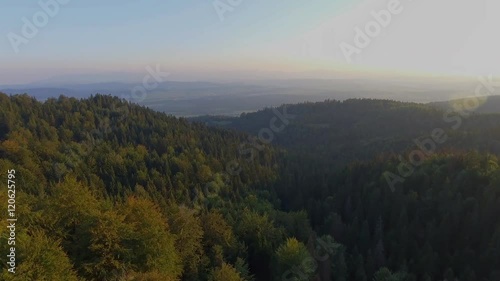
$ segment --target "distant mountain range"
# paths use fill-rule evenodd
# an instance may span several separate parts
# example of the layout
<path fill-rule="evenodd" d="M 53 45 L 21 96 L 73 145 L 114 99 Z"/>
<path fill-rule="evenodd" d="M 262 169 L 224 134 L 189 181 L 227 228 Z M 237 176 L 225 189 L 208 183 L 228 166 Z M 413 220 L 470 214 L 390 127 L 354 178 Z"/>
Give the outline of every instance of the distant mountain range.
<path fill-rule="evenodd" d="M 472 112 L 485 114 L 494 113 L 500 113 L 500 95 L 496 95 L 494 96 L 490 96 L 480 97 L 476 99 L 475 98 L 469 99 L 466 98 L 462 99 L 456 99 L 448 101 L 440 102 L 435 102 L 429 104 L 446 110 L 458 110 L 464 107 L 468 103 L 470 103 L 470 106 L 475 106 L 476 101 L 478 104 L 477 108 Z"/>
<path fill-rule="evenodd" d="M 42 101 L 62 95 L 78 98 L 86 98 L 97 93 L 102 94 L 116 96 L 147 107 L 174 115 L 187 117 L 203 115 L 223 115 L 236 116 L 244 112 L 252 112 L 262 108 L 302 102 L 316 102 L 328 99 L 343 100 L 351 98 L 372 98 L 424 103 L 432 102 L 440 108 L 448 104 L 439 101 L 455 99 L 470 96 L 478 82 L 472 80 L 420 79 L 344 79 L 308 79 L 286 80 L 264 80 L 232 83 L 188 82 L 169 81 L 157 84 L 149 90 L 145 91 L 144 99 L 141 98 L 142 92 L 135 96 L 131 95 L 134 88 L 141 87 L 142 83 L 109 82 L 84 84 L 70 83 L 43 82 L 20 85 L 8 85 L 0 86 L 0 92 L 8 94 L 21 94 L 25 93 Z M 483 110 L 495 110 L 498 105 L 490 105 Z"/>

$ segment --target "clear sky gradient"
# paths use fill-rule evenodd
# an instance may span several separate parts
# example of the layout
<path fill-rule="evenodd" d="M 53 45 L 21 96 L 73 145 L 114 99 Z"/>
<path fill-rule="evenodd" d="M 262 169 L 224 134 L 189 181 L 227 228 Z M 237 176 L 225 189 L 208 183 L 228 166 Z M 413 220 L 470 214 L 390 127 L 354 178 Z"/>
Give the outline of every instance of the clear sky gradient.
<path fill-rule="evenodd" d="M 26 43 L 18 45 L 19 53 L 15 52 L 9 38 L 12 33 L 22 36 L 23 16 L 32 22 L 35 14 L 43 10 L 37 1 L 3 1 L 0 11 L 0 84 L 26 83 L 67 75 L 96 74 L 104 80 L 126 73 L 142 73 L 146 66 L 159 64 L 164 71 L 172 72 L 172 80 L 220 80 L 266 78 L 279 73 L 276 77 L 326 77 L 354 71 L 392 71 L 414 73 L 466 75 L 500 74 L 500 39 L 498 35 L 500 5 L 497 0 L 400 0 L 401 13 L 392 16 L 390 21 L 349 63 L 340 47 L 343 42 L 354 46 L 355 27 L 361 28 L 374 19 L 370 12 L 386 9 L 390 0 L 315 0 L 311 1 L 295 0 L 280 1 L 260 0 L 243 0 L 220 18 L 212 0 L 105 0 L 73 0 L 60 7 L 58 12 Z"/>

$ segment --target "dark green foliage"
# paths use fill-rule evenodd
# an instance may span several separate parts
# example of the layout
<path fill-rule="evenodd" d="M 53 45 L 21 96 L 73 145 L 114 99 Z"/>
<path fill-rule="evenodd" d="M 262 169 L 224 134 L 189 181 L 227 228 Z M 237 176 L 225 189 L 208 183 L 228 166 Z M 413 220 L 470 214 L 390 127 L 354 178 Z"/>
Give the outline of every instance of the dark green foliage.
<path fill-rule="evenodd" d="M 26 95 L 9 97 L 0 93 L 0 178 L 5 181 L 5 171 L 15 168 L 19 177 L 18 189 L 19 239 L 19 275 L 14 279 L 4 270 L 0 275 L 5 280 L 217 280 L 283 280 L 284 273 L 289 280 L 380 281 L 457 280 L 499 281 L 500 249 L 500 163 L 497 144 L 500 139 L 500 115 L 462 114 L 460 123 L 445 121 L 442 111 L 425 105 L 374 100 L 327 101 L 282 107 L 277 110 L 295 116 L 284 130 L 274 135 L 274 147 L 240 132 L 206 126 L 163 114 L 108 96 L 97 95 L 83 100 L 62 97 L 41 103 Z M 435 128 L 442 128 L 448 139 L 436 147 L 412 173 L 393 186 L 389 185 L 385 176 L 389 172 L 396 174 L 401 163 L 416 148 L 415 139 L 426 140 Z M 223 121 L 225 126 L 256 134 L 277 114 L 272 108 Z M 0 228 L 0 248 L 6 245 L 7 231 Z M 0 206 L 5 210 L 6 194 L 0 193 Z M 251 160 L 246 153 L 249 146 L 254 146 Z"/>
<path fill-rule="evenodd" d="M 62 97 L 41 103 L 26 95 L 9 97 L 0 93 L 0 164 L 2 181 L 6 180 L 5 173 L 8 169 L 16 169 L 19 180 L 18 186 L 19 214 L 23 219 L 18 226 L 26 232 L 18 233 L 24 245 L 20 249 L 19 278 L 39 280 L 58 280 L 79 278 L 89 280 L 205 280 L 227 276 L 236 280 L 252 280 L 256 268 L 264 268 L 265 273 L 269 271 L 269 261 L 285 235 L 282 227 L 287 226 L 288 235 L 299 235 L 306 240 L 309 234 L 308 222 L 306 213 L 287 213 L 278 211 L 266 200 L 274 198 L 268 193 L 256 192 L 256 188 L 270 187 L 277 175 L 276 153 L 274 149 L 266 145 L 249 162 L 240 151 L 240 145 L 248 141 L 246 134 L 194 124 L 107 96 L 98 95 L 84 100 Z M 39 243 L 30 257 L 25 246 Z M 3 241 L 7 232 L 3 228 L 0 233 Z M 55 259 L 61 264 L 58 268 L 54 268 Z M 2 197 L 2 204 L 8 201 Z"/>
<path fill-rule="evenodd" d="M 324 234 L 329 234 L 346 246 L 346 262 L 350 272 L 347 280 L 371 280 L 374 273 L 383 266 L 395 271 L 408 271 L 407 280 L 421 279 L 440 280 L 450 266 L 455 271 L 454 278 L 483 280 L 493 273 L 500 264 L 497 239 L 500 190 L 499 160 L 496 155 L 500 153 L 500 115 L 478 115 L 471 111 L 446 112 L 428 105 L 366 99 L 362 100 L 332 101 L 283 106 L 278 109 L 295 116 L 285 130 L 276 135 L 274 143 L 287 148 L 287 154 L 280 158 L 281 175 L 274 186 L 283 208 L 289 211 L 306 209 L 314 230 Z M 423 164 L 415 168 L 413 173 L 396 184 L 394 193 L 383 174 L 389 171 L 399 176 L 398 168 L 403 159 L 408 161 L 410 152 L 423 149 L 417 145 L 428 140 L 435 129 L 442 129 L 447 138 L 439 144 L 435 141 Z M 224 127 L 237 129 L 257 135 L 261 128 L 265 128 L 275 113 L 271 108 L 225 120 Z"/>

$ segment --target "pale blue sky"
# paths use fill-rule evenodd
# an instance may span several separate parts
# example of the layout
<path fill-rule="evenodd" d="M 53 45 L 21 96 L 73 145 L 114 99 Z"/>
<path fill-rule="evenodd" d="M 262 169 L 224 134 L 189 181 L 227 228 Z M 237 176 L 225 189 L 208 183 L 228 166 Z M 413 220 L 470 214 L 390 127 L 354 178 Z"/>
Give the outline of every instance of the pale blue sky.
<path fill-rule="evenodd" d="M 23 83 L 69 74 L 110 73 L 125 72 L 140 73 L 146 66 L 160 64 L 162 68 L 172 73 L 174 78 L 187 79 L 209 80 L 225 73 L 239 73 L 243 76 L 250 72 L 283 71 L 312 71 L 320 69 L 336 70 L 352 67 L 346 63 L 339 47 L 340 42 L 352 43 L 355 26 L 362 27 L 371 20 L 370 11 L 384 9 L 388 0 L 315 0 L 311 1 L 297 0 L 276 1 L 266 0 L 244 0 L 231 11 L 224 14 L 225 20 L 221 21 L 211 0 L 105 0 L 72 0 L 61 6 L 59 12 L 26 43 L 18 45 L 19 53 L 15 53 L 7 35 L 12 32 L 22 36 L 23 16 L 31 20 L 36 13 L 42 10 L 37 1 L 3 1 L 0 13 L 0 84 Z M 445 0 L 454 10 L 431 13 L 424 2 L 436 6 L 433 1 L 424 0 L 418 1 L 401 0 L 405 10 L 394 18 L 391 23 L 357 59 L 354 66 L 414 71 L 443 72 L 468 74 L 460 59 L 454 61 L 462 52 L 473 65 L 478 49 L 472 46 L 464 50 L 463 46 L 473 45 L 471 37 L 478 32 L 480 24 L 494 17 L 483 6 L 492 4 L 494 0 Z M 406 41 L 413 44 L 421 42 L 424 56 L 435 62 L 426 69 L 425 58 L 405 60 L 409 46 L 398 41 Z M 431 34 L 432 25 L 439 25 L 439 18 L 451 20 L 450 27 L 442 30 L 455 34 L 450 38 L 450 34 Z M 441 50 L 427 49 L 428 44 L 440 45 L 436 40 L 447 38 L 458 48 L 447 46 Z M 490 57 L 499 57 L 497 53 L 490 53 L 497 47 L 482 41 L 482 53 L 487 52 Z M 472 21 L 457 26 L 459 18 L 472 13 Z M 438 56 L 448 53 L 449 47 L 455 57 L 447 57 L 441 62 Z M 491 71 L 483 67 L 485 62 L 473 68 L 480 72 Z M 409 31 L 415 41 L 400 38 Z M 471 10 L 470 3 L 480 3 L 477 12 Z M 483 30 L 484 36 L 476 40 L 491 40 L 489 34 Z M 388 52 L 395 55 L 394 59 L 384 57 Z M 427 38 L 420 38 L 420 33 L 428 34 Z M 455 12 L 457 23 L 453 22 Z"/>

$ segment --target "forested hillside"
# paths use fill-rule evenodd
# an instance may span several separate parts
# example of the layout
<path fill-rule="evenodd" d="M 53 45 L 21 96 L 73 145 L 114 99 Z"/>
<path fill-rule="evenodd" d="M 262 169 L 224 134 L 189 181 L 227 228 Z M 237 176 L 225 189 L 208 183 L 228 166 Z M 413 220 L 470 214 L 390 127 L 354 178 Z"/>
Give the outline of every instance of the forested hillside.
<path fill-rule="evenodd" d="M 238 149 L 248 139 L 245 134 L 198 125 L 125 102 L 113 97 L 100 95 L 81 100 L 62 97 L 41 103 L 26 95 L 10 97 L 2 94 L 0 98 L 0 166 L 2 181 L 7 183 L 7 172 L 14 170 L 17 202 L 17 270 L 15 276 L 3 269 L 2 278 L 6 280 L 253 280 L 253 274 L 263 281 L 283 272 L 271 272 L 270 262 L 281 264 L 287 257 L 281 257 L 277 251 L 279 247 L 305 249 L 304 244 L 312 233 L 305 212 L 286 213 L 275 210 L 267 198 L 273 198 L 265 189 L 277 178 L 276 151 L 265 145 L 249 160 Z M 8 253 L 8 230 L 3 226 L 0 231 L 1 252 Z M 1 192 L 1 210 L 7 210 L 7 194 Z M 6 265 L 6 255 L 2 255 L 2 264 Z M 300 255 L 309 255 L 303 249 Z M 2 211 L 2 221 L 7 214 Z"/>
<path fill-rule="evenodd" d="M 500 96 L 496 95 L 494 96 L 490 96 L 484 99 L 473 111 L 477 113 L 489 114 L 496 113 L 500 113 Z M 446 110 L 455 110 L 458 108 L 462 107 L 463 103 L 464 103 L 464 99 L 455 99 L 455 100 L 439 102 L 433 102 L 429 104 L 429 105 Z"/>
<path fill-rule="evenodd" d="M 381 267 L 413 273 L 417 279 L 401 279 L 409 280 L 500 280 L 500 220 L 498 216 L 500 209 L 500 158 L 490 154 L 456 152 L 452 153 L 437 153 L 429 157 L 391 190 L 385 174 L 389 172 L 397 173 L 402 162 L 398 156 L 377 157 L 374 161 L 354 162 L 339 171 L 318 172 L 312 162 L 302 161 L 287 163 L 290 170 L 284 171 L 280 181 L 277 185 L 277 192 L 288 210 L 307 208 L 313 228 L 321 234 L 329 234 L 346 247 L 350 272 L 349 278 L 332 280 L 371 280 L 371 276 Z"/>
<path fill-rule="evenodd" d="M 344 101 L 328 100 L 324 102 L 287 105 L 276 108 L 279 113 L 290 115 L 289 124 L 281 132 L 274 134 L 273 143 L 288 148 L 290 153 L 312 156 L 315 160 L 326 160 L 330 166 L 333 162 L 344 164 L 353 160 L 370 159 L 380 153 L 398 153 L 407 149 L 412 149 L 416 146 L 415 139 L 423 140 L 430 137 L 434 129 L 442 129 L 449 136 L 445 143 L 436 148 L 453 147 L 467 149 L 473 148 L 485 151 L 500 151 L 500 115 L 493 114 L 487 115 L 480 115 L 475 113 L 476 108 L 468 110 L 461 106 L 461 111 L 445 111 L 429 105 L 385 100 L 361 99 L 352 99 Z M 270 121 L 275 115 L 275 109 L 267 108 L 257 112 L 244 114 L 237 118 L 215 117 L 208 116 L 198 117 L 193 120 L 224 128 L 229 128 L 247 132 L 256 135 L 264 128 L 268 128 Z"/>
<path fill-rule="evenodd" d="M 0 175 L 3 182 L 14 179 L 16 194 L 16 275 L 6 271 L 7 257 L 2 254 L 2 280 L 145 280 L 276 281 L 280 280 L 389 281 L 500 281 L 500 161 L 497 148 L 500 137 L 500 116 L 462 112 L 448 113 L 426 105 L 376 100 L 327 101 L 270 108 L 236 118 L 196 118 L 218 128 L 158 113 L 113 97 L 99 95 L 80 100 L 62 97 L 41 103 L 26 95 L 9 96 L 0 94 Z M 0 231 L 0 252 L 9 253 L 9 229 L 2 227 Z M 7 211 L 8 193 L 1 192 L 0 208 Z M 424 156 L 416 162 L 411 157 L 416 149 Z M 2 221 L 8 214 L 2 210 Z"/>
<path fill-rule="evenodd" d="M 370 280 L 381 267 L 411 273 L 407 280 L 499 280 L 500 252 L 498 241 L 500 221 L 495 219 L 500 201 L 500 171 L 497 158 L 500 153 L 500 115 L 479 115 L 474 108 L 461 107 L 462 111 L 445 111 L 428 105 L 381 100 L 355 99 L 342 102 L 334 101 L 281 106 L 277 112 L 289 115 L 290 122 L 285 129 L 274 134 L 273 143 L 286 148 L 286 156 L 280 159 L 280 176 L 274 187 L 285 210 L 307 210 L 313 229 L 321 234 L 328 234 L 344 245 L 348 271 L 344 279 L 335 274 L 333 280 Z M 200 117 L 195 120 L 215 126 L 245 131 L 259 136 L 275 114 L 276 109 L 268 108 L 258 112 L 245 114 L 238 118 L 212 117 Z"/>

